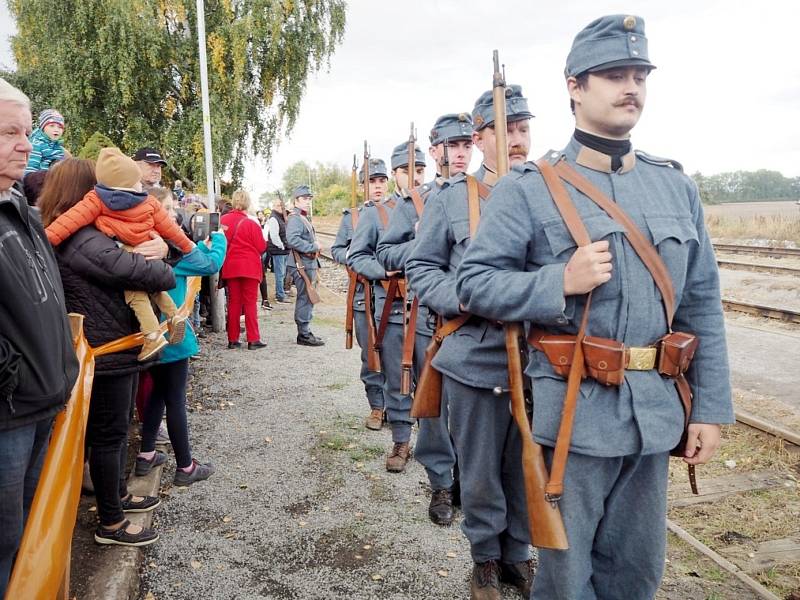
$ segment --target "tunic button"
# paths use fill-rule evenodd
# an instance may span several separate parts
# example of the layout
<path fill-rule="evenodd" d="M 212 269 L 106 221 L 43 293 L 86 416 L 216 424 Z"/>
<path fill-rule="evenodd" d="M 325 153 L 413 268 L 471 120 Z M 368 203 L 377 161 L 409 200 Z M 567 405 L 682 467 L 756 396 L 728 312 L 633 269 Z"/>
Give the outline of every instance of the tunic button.
<path fill-rule="evenodd" d="M 562 324 L 564 324 L 568 321 L 564 318 L 562 317 L 558 317 L 560 318 L 557 318 L 557 323 Z"/>
<path fill-rule="evenodd" d="M 630 40 L 632 41 L 630 42 L 636 42 L 637 40 L 636 36 L 631 36 Z"/>
<path fill-rule="evenodd" d="M 558 152 L 552 152 L 551 155 L 552 158 L 557 158 L 558 156 Z"/>
<path fill-rule="evenodd" d="M 632 54 L 635 56 L 638 56 L 639 52 L 636 50 L 632 50 Z"/>

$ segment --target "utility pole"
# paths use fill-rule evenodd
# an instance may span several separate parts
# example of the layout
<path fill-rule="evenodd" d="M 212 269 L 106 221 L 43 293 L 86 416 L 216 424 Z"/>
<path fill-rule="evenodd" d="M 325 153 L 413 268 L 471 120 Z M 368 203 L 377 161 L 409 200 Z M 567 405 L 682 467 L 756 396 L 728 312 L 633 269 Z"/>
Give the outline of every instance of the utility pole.
<path fill-rule="evenodd" d="M 204 0 L 196 0 L 197 24 L 197 30 L 201 87 L 201 94 L 203 121 L 204 155 L 207 189 L 208 207 L 213 212 L 216 208 L 216 192 L 214 184 L 213 161 L 211 137 L 211 128 L 206 43 Z M 222 291 L 218 289 L 218 281 L 219 275 L 215 274 L 209 278 L 210 308 L 210 318 L 213 332 L 221 332 L 223 323 Z"/>

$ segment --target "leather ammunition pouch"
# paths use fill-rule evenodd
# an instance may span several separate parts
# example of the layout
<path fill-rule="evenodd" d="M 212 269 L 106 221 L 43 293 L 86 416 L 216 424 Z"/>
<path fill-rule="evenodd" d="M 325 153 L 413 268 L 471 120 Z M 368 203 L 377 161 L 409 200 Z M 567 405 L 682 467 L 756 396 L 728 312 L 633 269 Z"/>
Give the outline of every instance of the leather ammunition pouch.
<path fill-rule="evenodd" d="M 699 342 L 695 335 L 682 332 L 672 332 L 661 338 L 655 345 L 646 347 L 627 347 L 621 342 L 611 339 L 585 335 L 582 344 L 585 368 L 584 377 L 590 377 L 605 385 L 621 385 L 627 370 L 646 370 L 657 369 L 660 374 L 674 379 L 687 371 Z M 575 335 L 553 335 L 537 329 L 532 329 L 528 337 L 529 344 L 545 354 L 555 373 L 564 378 L 568 377 L 575 351 Z"/>

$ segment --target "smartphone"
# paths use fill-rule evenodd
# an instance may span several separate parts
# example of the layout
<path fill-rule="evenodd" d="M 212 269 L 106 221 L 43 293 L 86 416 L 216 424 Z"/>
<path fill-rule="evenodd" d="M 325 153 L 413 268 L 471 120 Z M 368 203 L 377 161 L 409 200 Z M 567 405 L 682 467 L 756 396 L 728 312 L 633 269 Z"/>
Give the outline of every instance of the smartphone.
<path fill-rule="evenodd" d="M 220 212 L 208 212 L 209 222 L 209 232 L 214 232 L 219 231 L 220 225 Z"/>

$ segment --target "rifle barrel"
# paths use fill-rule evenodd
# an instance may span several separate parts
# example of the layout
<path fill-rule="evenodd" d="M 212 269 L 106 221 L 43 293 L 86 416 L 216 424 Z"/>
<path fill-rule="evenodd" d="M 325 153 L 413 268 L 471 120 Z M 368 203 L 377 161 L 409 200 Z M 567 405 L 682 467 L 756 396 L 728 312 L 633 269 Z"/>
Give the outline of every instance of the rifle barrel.
<path fill-rule="evenodd" d="M 494 127 L 497 150 L 497 174 L 499 177 L 505 175 L 509 170 L 508 148 L 507 141 L 507 120 L 505 94 L 506 90 L 506 83 L 500 68 L 498 51 L 494 49 L 493 56 L 494 69 L 493 80 L 493 93 Z"/>

